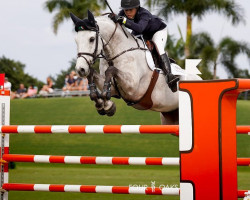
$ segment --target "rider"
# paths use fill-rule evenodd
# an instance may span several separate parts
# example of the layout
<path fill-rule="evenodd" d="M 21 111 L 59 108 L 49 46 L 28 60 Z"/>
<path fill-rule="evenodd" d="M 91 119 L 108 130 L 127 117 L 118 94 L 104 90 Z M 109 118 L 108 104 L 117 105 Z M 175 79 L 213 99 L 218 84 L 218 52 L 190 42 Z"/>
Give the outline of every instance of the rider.
<path fill-rule="evenodd" d="M 164 49 L 166 44 L 167 38 L 167 26 L 159 17 L 152 15 L 149 11 L 142 7 L 140 7 L 140 0 L 121 0 L 121 7 L 122 9 L 117 16 L 116 14 L 110 14 L 110 18 L 116 23 L 124 24 L 128 28 L 132 30 L 132 35 L 138 35 L 142 34 L 144 39 L 153 41 L 160 56 L 161 60 L 163 64 L 163 71 L 166 75 L 166 81 L 172 91 L 175 92 L 177 91 L 177 82 L 179 81 L 179 77 L 176 76 L 171 73 L 170 61 Z"/>

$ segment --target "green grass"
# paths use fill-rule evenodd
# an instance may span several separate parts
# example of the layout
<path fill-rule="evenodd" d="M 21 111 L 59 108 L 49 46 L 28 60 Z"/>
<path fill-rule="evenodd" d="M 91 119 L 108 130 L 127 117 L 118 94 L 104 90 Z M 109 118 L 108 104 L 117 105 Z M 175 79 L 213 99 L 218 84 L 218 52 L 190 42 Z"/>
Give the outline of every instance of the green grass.
<path fill-rule="evenodd" d="M 44 135 L 39 135 L 25 134 L 23 135 L 11 135 L 10 142 L 10 153 L 26 154 L 55 155 L 110 156 L 146 156 L 151 157 L 170 156 L 174 157 L 179 156 L 178 149 L 178 138 L 170 135 L 68 135 L 64 134 Z M 119 185 L 127 186 L 131 184 L 151 186 L 151 181 L 156 181 L 156 187 L 162 184 L 167 185 L 179 185 L 179 172 L 178 167 L 156 166 L 106 166 L 84 165 L 45 164 L 23 163 L 16 163 L 16 168 L 10 171 L 10 182 L 31 183 L 36 183 L 98 185 Z M 67 124 L 71 125 L 78 124 L 86 125 L 97 124 L 160 124 L 159 113 L 147 111 L 138 111 L 130 107 L 126 106 L 124 102 L 120 100 L 115 100 L 117 107 L 117 112 L 114 117 L 100 116 L 96 113 L 93 102 L 90 102 L 89 98 L 53 98 L 49 99 L 35 99 L 17 100 L 11 101 L 11 124 L 29 125 L 50 124 L 58 125 Z M 126 195 L 96 194 L 58 193 L 34 192 L 10 192 L 10 200 L 34 200 L 51 199 L 55 200 L 68 199 L 72 200 L 81 199 L 99 200 L 112 199 L 120 200 L 121 199 L 138 200 L 147 199 L 154 200 L 167 199 L 163 196 Z M 237 124 L 250 124 L 250 101 L 238 101 Z M 238 157 L 249 157 L 250 153 L 250 137 L 242 135 L 238 135 Z M 243 167 L 238 168 L 239 189 L 250 189 L 250 172 L 249 168 Z M 170 200 L 174 200 L 179 199 L 179 197 L 166 197 Z"/>

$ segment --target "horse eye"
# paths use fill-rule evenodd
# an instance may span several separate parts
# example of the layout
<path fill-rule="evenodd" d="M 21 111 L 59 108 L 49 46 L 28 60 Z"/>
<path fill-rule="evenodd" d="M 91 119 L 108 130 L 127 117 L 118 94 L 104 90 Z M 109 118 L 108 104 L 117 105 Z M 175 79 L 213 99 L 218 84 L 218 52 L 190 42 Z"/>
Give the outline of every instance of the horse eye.
<path fill-rule="evenodd" d="M 91 37 L 89 41 L 91 42 L 91 43 L 95 41 L 95 37 Z"/>

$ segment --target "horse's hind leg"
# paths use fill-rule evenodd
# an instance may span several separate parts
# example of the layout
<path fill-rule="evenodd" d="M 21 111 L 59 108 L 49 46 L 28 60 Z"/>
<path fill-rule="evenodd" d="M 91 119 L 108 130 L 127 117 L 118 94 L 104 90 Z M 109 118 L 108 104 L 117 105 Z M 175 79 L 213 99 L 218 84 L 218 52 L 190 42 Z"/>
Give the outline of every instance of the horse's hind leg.
<path fill-rule="evenodd" d="M 176 109 L 176 110 L 169 112 L 165 112 L 160 114 L 161 122 L 162 125 L 178 125 L 179 123 L 179 109 Z"/>

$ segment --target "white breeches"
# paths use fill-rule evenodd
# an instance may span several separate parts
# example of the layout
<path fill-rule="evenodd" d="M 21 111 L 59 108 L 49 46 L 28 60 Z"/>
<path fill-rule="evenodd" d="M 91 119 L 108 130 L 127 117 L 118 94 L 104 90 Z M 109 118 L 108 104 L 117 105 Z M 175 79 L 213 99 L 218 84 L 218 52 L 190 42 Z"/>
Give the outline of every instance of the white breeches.
<path fill-rule="evenodd" d="M 160 55 L 165 54 L 165 48 L 167 40 L 168 33 L 167 31 L 167 27 L 165 28 L 164 29 L 159 31 L 154 34 L 152 40 L 154 43 L 159 54 Z"/>

